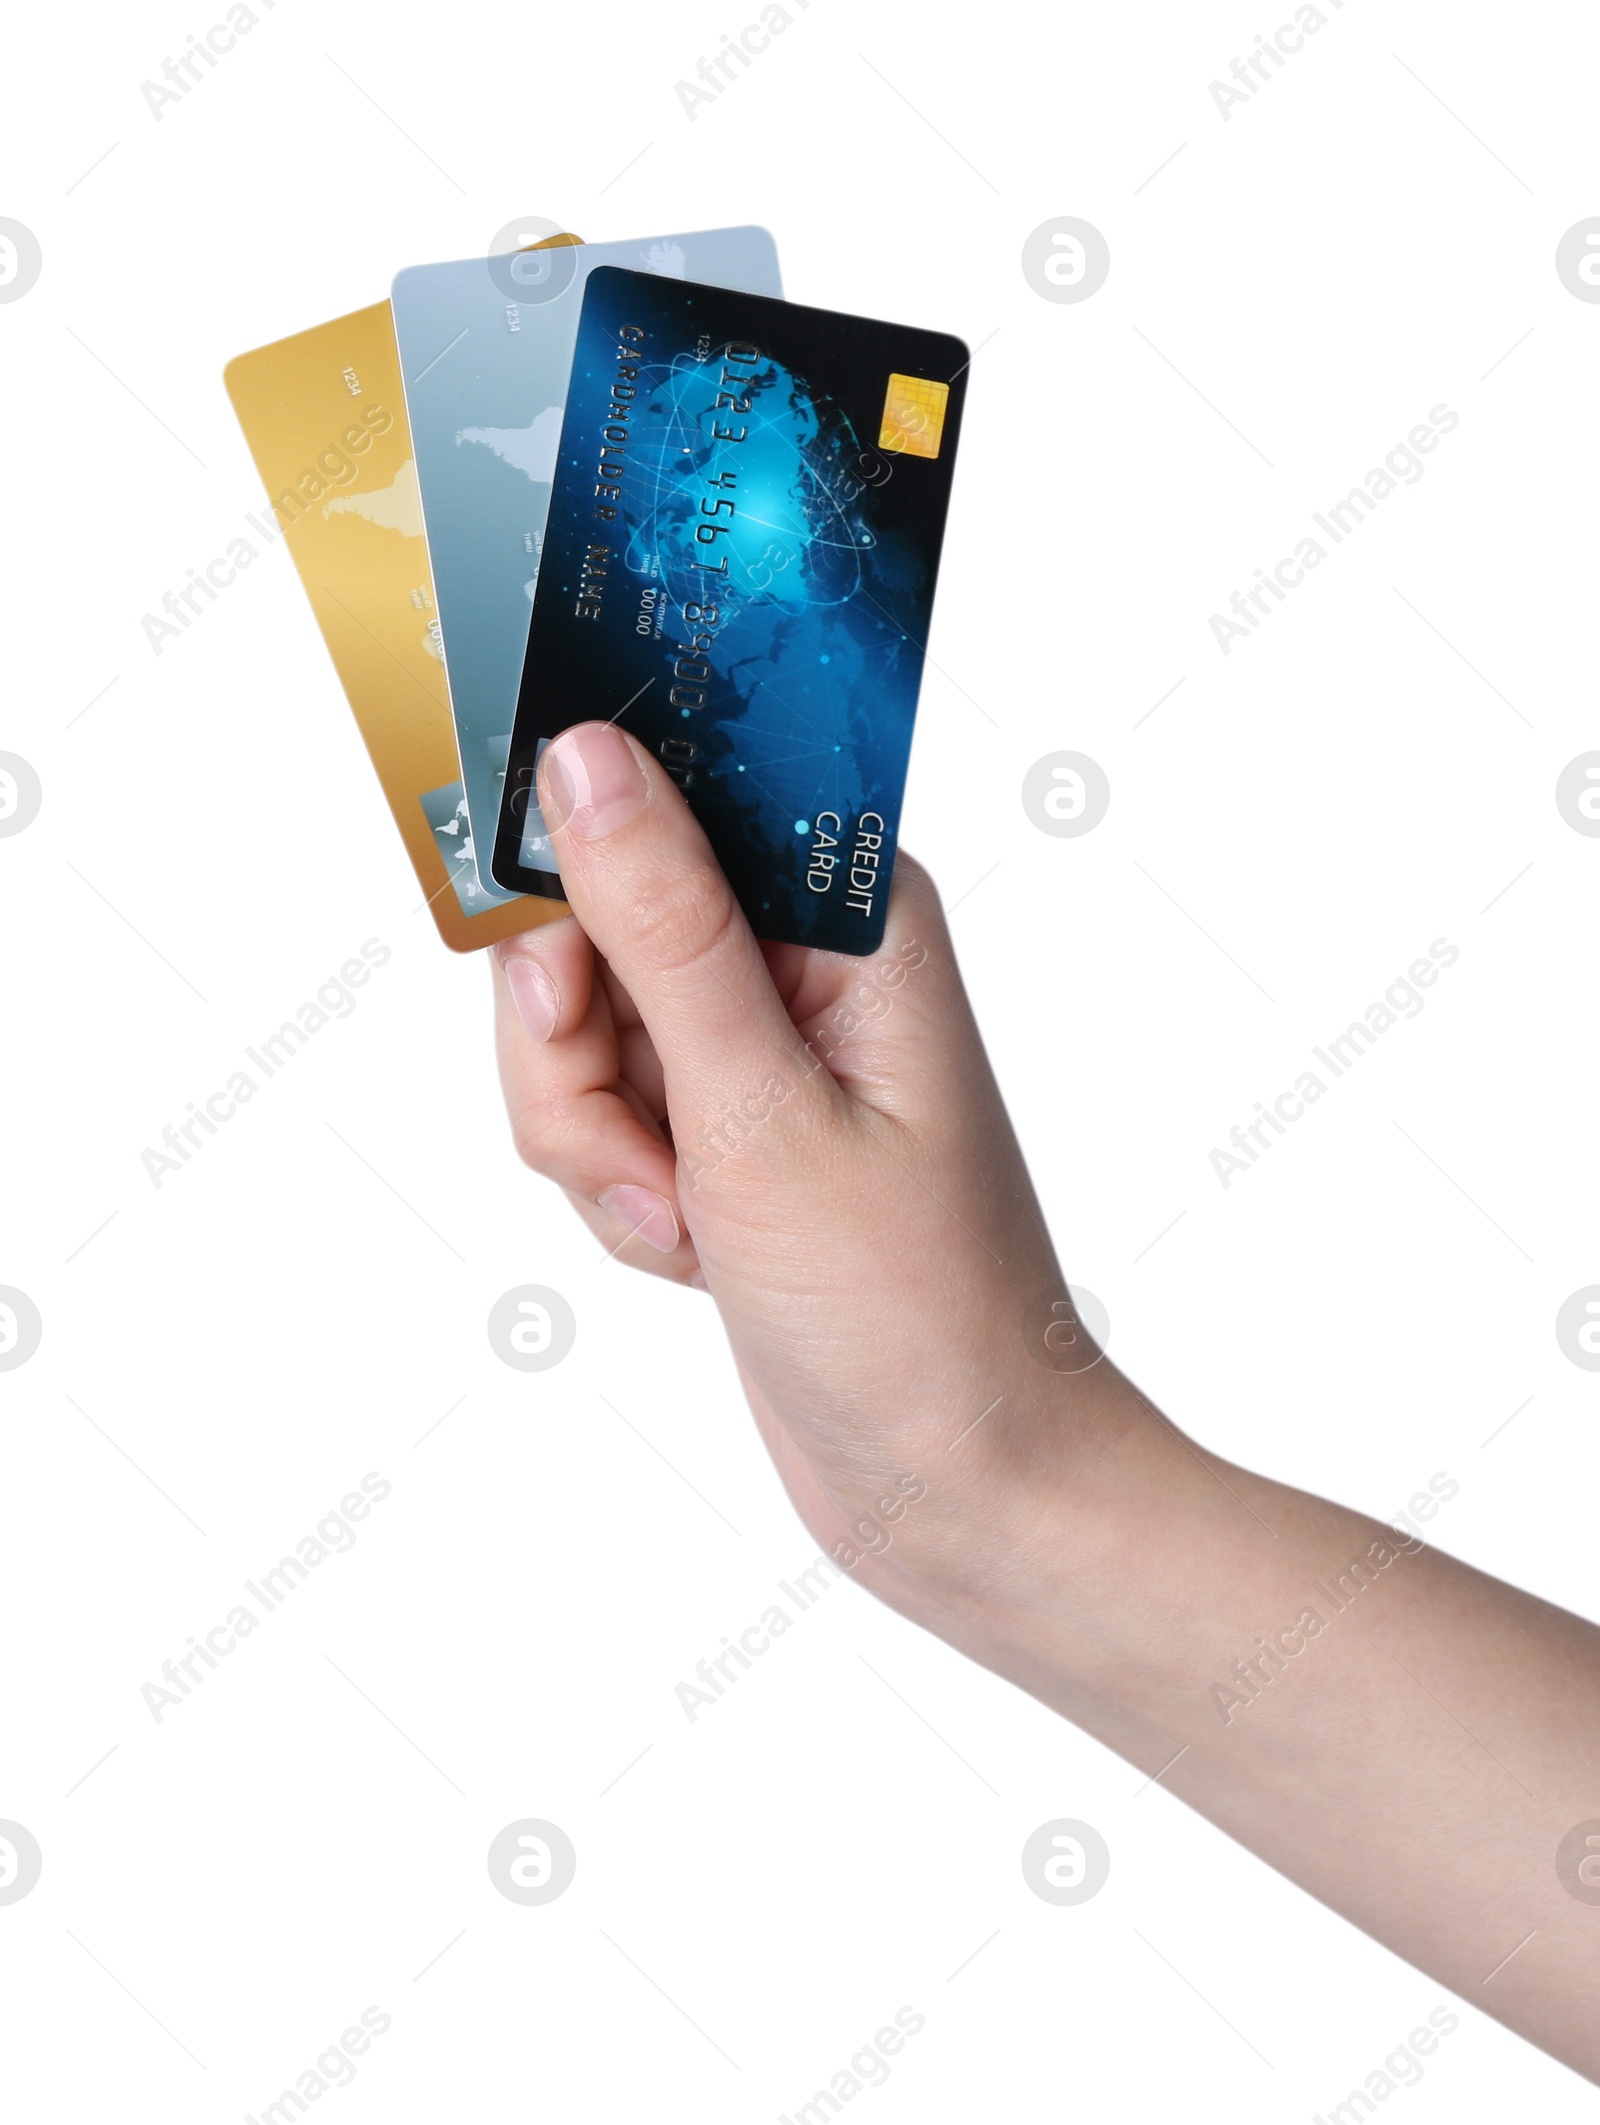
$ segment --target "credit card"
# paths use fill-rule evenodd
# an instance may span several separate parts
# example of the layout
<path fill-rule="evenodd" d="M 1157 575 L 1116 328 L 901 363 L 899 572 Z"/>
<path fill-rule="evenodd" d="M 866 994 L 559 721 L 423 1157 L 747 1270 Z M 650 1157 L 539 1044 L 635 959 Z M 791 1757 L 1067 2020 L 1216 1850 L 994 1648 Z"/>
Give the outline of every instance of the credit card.
<path fill-rule="evenodd" d="M 389 305 L 384 302 L 240 356 L 225 369 L 225 385 L 440 935 L 456 951 L 470 951 L 560 916 L 565 910 L 540 898 L 514 897 L 479 880 L 461 785 L 413 453 Z"/>
<path fill-rule="evenodd" d="M 512 256 L 421 265 L 401 272 L 393 283 L 392 302 L 436 588 L 440 637 L 449 680 L 467 812 L 485 886 L 492 888 L 489 863 L 526 644 L 584 285 L 594 267 L 606 264 L 777 296 L 781 291 L 775 246 L 768 231 L 743 227 L 672 235 L 644 241 L 522 251 Z"/>
<path fill-rule="evenodd" d="M 498 883 L 537 894 L 561 891 L 531 786 L 541 744 L 579 720 L 616 721 L 661 759 L 695 810 L 758 937 L 863 955 L 880 944 L 964 397 L 969 351 L 953 336 L 601 267 L 587 282 L 492 868 Z"/>

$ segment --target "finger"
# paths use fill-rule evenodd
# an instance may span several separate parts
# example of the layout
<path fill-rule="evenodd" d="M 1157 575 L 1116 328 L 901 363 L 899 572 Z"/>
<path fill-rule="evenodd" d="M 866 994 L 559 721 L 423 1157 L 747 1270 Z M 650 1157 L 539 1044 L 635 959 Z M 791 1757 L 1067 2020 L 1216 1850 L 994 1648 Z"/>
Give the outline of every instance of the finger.
<path fill-rule="evenodd" d="M 592 947 L 576 923 L 559 923 L 540 933 L 536 947 L 515 939 L 492 954 L 497 1006 L 497 1052 L 514 1142 L 523 1161 L 614 1219 L 613 1245 L 631 1233 L 662 1254 L 688 1256 L 676 1192 L 674 1156 L 646 1103 L 619 1080 L 618 1048 L 608 1000 L 592 981 Z"/>
<path fill-rule="evenodd" d="M 849 1096 L 909 1119 L 946 1110 L 977 1091 L 973 1071 L 987 1068 L 934 882 L 916 860 L 902 850 L 897 857 L 882 944 L 876 953 L 862 958 L 789 946 L 763 947 L 774 982 L 810 1053 Z"/>
<path fill-rule="evenodd" d="M 776 1067 L 785 1067 L 802 1099 L 813 1104 L 832 1090 L 807 1068 L 803 1048 L 750 929 L 692 813 L 660 763 L 612 725 L 589 723 L 565 731 L 546 749 L 541 764 L 541 809 L 553 836 L 565 890 L 581 923 L 639 1008 L 661 1060 L 668 1097 L 700 1109 L 748 1096 Z"/>
<path fill-rule="evenodd" d="M 642 1027 L 617 1030 L 620 1080 L 637 1095 L 645 1110 L 658 1122 L 666 1122 L 668 1114 L 664 1075 L 653 1042 Z"/>
<path fill-rule="evenodd" d="M 601 960 L 596 971 L 611 1003 L 614 1020 L 619 1030 L 642 1026 L 643 1022 L 637 1005 L 613 969 Z"/>
<path fill-rule="evenodd" d="M 541 1046 L 560 1033 L 569 1033 L 581 1024 L 588 1011 L 595 972 L 593 948 L 575 918 L 569 917 L 503 942 L 494 954 L 504 972 L 517 1015 L 534 1043 Z"/>
<path fill-rule="evenodd" d="M 611 1259 L 623 1267 L 639 1271 L 679 1285 L 706 1290 L 706 1282 L 692 1245 L 686 1244 L 666 1254 L 625 1229 L 615 1217 L 578 1194 L 568 1191 L 567 1199 L 597 1243 L 597 1260 Z"/>
<path fill-rule="evenodd" d="M 617 1049 L 619 1078 L 637 1090 L 646 1110 L 657 1120 L 665 1118 L 666 1108 L 661 1068 L 634 1002 L 607 966 L 595 959 L 592 946 L 574 917 L 508 941 L 497 949 L 519 1018 L 537 1045 L 577 1028 L 587 1012 L 592 992 L 600 993 L 609 1004 Z"/>
<path fill-rule="evenodd" d="M 900 1106 L 915 1083 L 947 1106 L 955 1089 L 951 1077 L 982 1053 L 936 887 L 926 871 L 903 851 L 897 857 L 883 942 L 870 958 L 842 961 L 836 957 L 806 970 L 790 1003 L 809 1046 L 839 1082 L 859 1098 L 889 1093 Z"/>

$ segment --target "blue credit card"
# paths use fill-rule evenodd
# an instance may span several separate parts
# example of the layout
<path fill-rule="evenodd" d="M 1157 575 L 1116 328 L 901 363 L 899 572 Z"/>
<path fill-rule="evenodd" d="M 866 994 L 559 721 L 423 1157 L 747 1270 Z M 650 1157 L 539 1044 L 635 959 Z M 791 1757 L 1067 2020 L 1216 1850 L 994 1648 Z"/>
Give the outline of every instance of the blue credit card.
<path fill-rule="evenodd" d="M 475 859 L 484 887 L 493 892 L 488 870 L 542 544 L 584 285 L 594 267 L 606 263 L 776 296 L 781 293 L 775 245 L 764 228 L 736 227 L 649 239 L 416 266 L 395 277 L 391 299 L 433 572 L 439 632 L 455 723 L 470 836 L 458 842 L 458 860 Z"/>
<path fill-rule="evenodd" d="M 614 720 L 659 757 L 693 806 L 758 936 L 860 955 L 880 943 L 970 357 L 961 341 L 943 334 L 604 267 L 590 274 L 579 327 L 492 868 L 505 890 L 561 896 L 532 787 L 541 745 L 580 720 Z"/>

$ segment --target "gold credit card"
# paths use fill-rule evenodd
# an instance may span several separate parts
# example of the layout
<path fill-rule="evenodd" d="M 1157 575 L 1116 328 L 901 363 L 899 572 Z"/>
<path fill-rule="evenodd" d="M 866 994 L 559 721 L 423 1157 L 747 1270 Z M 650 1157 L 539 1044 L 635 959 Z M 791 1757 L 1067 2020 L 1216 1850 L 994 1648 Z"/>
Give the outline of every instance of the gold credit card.
<path fill-rule="evenodd" d="M 386 301 L 237 357 L 224 371 L 227 390 L 440 935 L 452 950 L 471 951 L 566 914 L 563 902 L 508 895 L 489 881 L 487 849 L 480 878 L 468 828 L 417 477 L 390 304 Z"/>

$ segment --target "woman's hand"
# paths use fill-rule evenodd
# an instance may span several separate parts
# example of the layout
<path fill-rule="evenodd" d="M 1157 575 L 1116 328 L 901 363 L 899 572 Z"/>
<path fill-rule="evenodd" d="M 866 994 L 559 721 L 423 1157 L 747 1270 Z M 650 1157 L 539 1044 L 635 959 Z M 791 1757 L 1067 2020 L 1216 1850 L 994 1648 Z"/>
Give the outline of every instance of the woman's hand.
<path fill-rule="evenodd" d="M 756 943 L 680 794 L 658 764 L 613 727 L 590 724 L 563 734 L 545 753 L 540 794 L 575 917 L 502 946 L 497 970 L 500 1064 L 519 1150 L 564 1186 L 598 1237 L 630 1263 L 709 1290 L 721 1312 L 758 1425 L 801 1516 L 830 1555 L 878 1594 L 1086 1728 L 1356 1923 L 1580 2070 L 1600 2079 L 1600 1919 L 1569 1854 L 1600 1815 L 1600 1630 L 1354 1512 L 1229 1466 L 1185 1438 L 1097 1351 L 1077 1320 L 970 1014 L 932 885 L 901 856 L 882 950 L 857 960 Z"/>
<path fill-rule="evenodd" d="M 826 1550 L 898 1605 L 931 1620 L 1004 1578 L 1018 1557 L 1018 1514 L 1035 1519 L 1071 1456 L 1045 1414 L 1094 1368 L 970 1013 L 934 888 L 917 865 L 899 858 L 883 946 L 869 959 L 757 943 L 688 807 L 662 767 L 614 727 L 589 723 L 565 734 L 545 753 L 540 795 L 575 915 L 498 948 L 499 1060 L 517 1147 L 527 1162 L 560 1183 L 601 1242 L 629 1264 L 710 1291 L 721 1312 L 757 1422 L 800 1514 Z"/>

